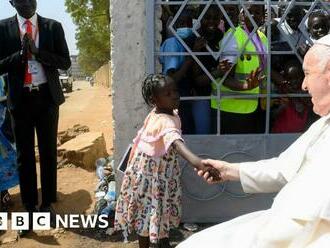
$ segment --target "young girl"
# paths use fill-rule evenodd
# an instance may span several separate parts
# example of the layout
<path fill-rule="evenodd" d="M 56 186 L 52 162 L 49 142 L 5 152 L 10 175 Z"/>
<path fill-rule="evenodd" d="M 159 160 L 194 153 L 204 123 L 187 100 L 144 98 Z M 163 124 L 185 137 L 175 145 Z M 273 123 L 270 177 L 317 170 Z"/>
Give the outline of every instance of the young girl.
<path fill-rule="evenodd" d="M 190 163 L 193 167 L 208 171 L 217 178 L 219 176 L 216 171 L 206 167 L 201 163 L 201 159 L 195 155 L 184 145 L 180 130 L 181 126 L 180 119 L 177 113 L 177 109 L 179 105 L 179 95 L 174 81 L 169 77 L 161 75 L 149 75 L 142 84 L 142 94 L 146 103 L 154 108 L 145 119 L 144 124 L 136 136 L 126 171 L 123 180 L 120 194 L 117 203 L 115 221 L 115 230 L 123 230 L 125 234 L 135 231 L 139 237 L 139 247 L 149 247 L 150 242 L 157 243 L 161 247 L 170 247 L 169 242 L 169 231 L 171 227 L 176 227 L 180 224 L 181 206 L 180 171 L 177 154 L 179 154 Z"/>
<path fill-rule="evenodd" d="M 284 98 L 280 99 L 280 106 L 274 112 L 275 117 L 272 128 L 272 133 L 296 133 L 305 131 L 308 127 L 309 119 L 311 116 L 312 108 L 311 104 L 310 99 L 301 97 L 293 98 Z M 304 77 L 304 73 L 301 64 L 298 59 L 294 58 L 286 62 L 283 67 L 284 69 L 280 73 L 286 80 L 281 82 L 277 82 L 278 91 L 283 94 L 292 93 L 302 93 L 301 87 Z"/>

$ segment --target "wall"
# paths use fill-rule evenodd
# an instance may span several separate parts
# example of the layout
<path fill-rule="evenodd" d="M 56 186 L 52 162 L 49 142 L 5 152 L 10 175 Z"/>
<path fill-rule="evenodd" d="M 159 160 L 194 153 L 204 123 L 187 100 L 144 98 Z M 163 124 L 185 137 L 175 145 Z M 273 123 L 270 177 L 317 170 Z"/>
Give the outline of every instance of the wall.
<path fill-rule="evenodd" d="M 94 78 L 95 85 L 102 86 L 108 88 L 112 87 L 111 86 L 111 73 L 110 66 L 111 68 L 111 64 L 109 61 L 109 63 L 104 65 L 95 72 L 93 76 Z"/>
<path fill-rule="evenodd" d="M 136 134 L 138 129 L 141 125 L 147 113 L 147 108 L 143 101 L 141 94 L 141 83 L 145 76 L 146 68 L 146 53 L 147 49 L 146 40 L 146 28 L 145 5 L 145 1 L 137 0 L 111 0 L 110 6 L 111 20 L 111 71 L 112 75 L 111 80 L 112 84 L 113 104 L 114 134 L 114 156 L 117 167 L 119 159 Z"/>

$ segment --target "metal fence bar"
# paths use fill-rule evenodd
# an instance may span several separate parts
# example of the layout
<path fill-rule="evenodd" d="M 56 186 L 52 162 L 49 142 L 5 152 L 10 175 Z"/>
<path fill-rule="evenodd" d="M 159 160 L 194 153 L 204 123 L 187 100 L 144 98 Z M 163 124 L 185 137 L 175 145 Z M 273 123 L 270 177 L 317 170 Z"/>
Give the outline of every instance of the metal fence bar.
<path fill-rule="evenodd" d="M 153 3 L 155 3 L 155 5 L 181 5 L 185 2 L 184 0 L 180 1 L 163 1 L 157 0 Z M 264 5 L 269 3 L 269 4 L 273 6 L 277 6 L 279 5 L 279 1 L 269 1 L 265 0 L 267 1 L 249 1 L 248 4 L 257 5 Z M 196 1 L 192 0 L 187 3 L 189 5 L 205 5 L 210 1 Z M 224 1 L 220 3 L 223 5 L 236 5 L 241 3 L 241 0 L 237 0 L 235 1 Z M 307 7 L 312 5 L 313 1 L 307 2 L 300 2 L 300 1 L 295 3 L 296 6 L 305 6 Z M 290 1 L 285 1 L 287 2 L 281 2 L 280 5 L 282 6 L 286 6 L 290 4 Z M 330 6 L 330 2 L 322 1 L 322 4 Z M 214 1 L 216 0 L 212 0 Z"/>
<path fill-rule="evenodd" d="M 235 94 L 231 95 L 222 95 L 224 94 L 220 95 L 222 99 L 225 98 L 233 98 L 238 99 L 242 98 L 246 99 L 255 98 L 267 98 L 269 95 L 270 97 L 271 98 L 302 98 L 311 97 L 307 94 L 263 94 L 249 94 L 243 95 L 245 94 L 237 95 Z M 187 96 L 183 97 L 180 97 L 180 100 L 205 100 L 218 99 L 217 96 Z"/>
<path fill-rule="evenodd" d="M 261 53 L 255 52 L 245 52 L 245 54 L 256 55 L 262 54 L 265 55 L 271 54 L 275 55 L 279 55 L 294 54 L 294 52 L 292 51 L 273 51 L 271 52 L 259 52 Z M 191 55 L 191 53 L 187 52 L 167 52 L 155 51 L 154 53 L 155 55 L 166 56 L 174 56 L 187 55 Z M 201 56 L 207 56 L 211 55 L 207 52 L 194 52 L 193 51 L 194 55 Z M 222 52 L 221 55 L 241 55 L 241 53 L 239 52 Z"/>
<path fill-rule="evenodd" d="M 281 51 L 271 50 L 271 26 L 272 20 L 271 13 L 274 6 L 278 6 L 279 1 L 245 1 L 241 0 L 233 1 L 221 1 L 217 0 L 199 1 L 188 0 L 178 1 L 164 1 L 156 0 L 154 1 L 147 1 L 147 25 L 148 45 L 149 49 L 147 53 L 147 68 L 148 72 L 155 72 L 155 60 L 156 56 L 191 56 L 212 82 L 216 80 L 200 61 L 197 56 L 208 56 L 219 57 L 219 55 L 234 55 L 239 56 L 243 54 L 249 54 L 254 55 L 259 54 L 263 54 L 267 56 L 267 70 L 266 74 L 267 78 L 266 88 L 266 92 L 261 92 L 258 94 L 246 94 L 242 93 L 228 94 L 222 94 L 220 87 L 229 73 L 222 77 L 217 86 L 217 96 L 201 96 L 181 97 L 181 101 L 221 99 L 224 98 L 260 98 L 266 100 L 266 107 L 265 134 L 270 135 L 270 118 L 271 116 L 270 109 L 273 98 L 280 98 L 284 97 L 297 98 L 309 97 L 309 95 L 297 93 L 283 94 L 272 93 L 271 70 L 271 55 L 295 55 L 302 63 L 302 59 L 292 41 L 288 39 L 280 26 L 284 23 L 287 15 L 294 6 L 310 7 L 300 24 L 299 28 L 303 35 L 309 40 L 305 27 L 304 27 L 307 17 L 318 4 L 329 12 L 330 2 L 320 0 L 305 2 L 298 2 L 294 0 L 280 3 L 281 5 L 287 7 L 277 26 L 280 32 L 292 50 L 290 51 Z M 207 47 L 208 52 L 193 52 L 183 40 L 176 33 L 174 25 L 182 12 L 187 5 L 205 5 L 197 20 L 197 24 L 193 28 L 194 32 L 204 15 L 212 4 L 217 4 L 225 18 L 229 18 L 223 6 L 228 5 L 235 5 L 240 6 L 253 25 L 253 31 L 248 35 L 249 40 L 246 42 L 245 47 L 254 34 L 257 32 L 258 28 L 253 18 L 249 12 L 247 5 L 264 5 L 267 13 L 267 19 L 265 23 L 268 46 L 267 51 L 263 52 L 247 52 L 243 51 L 223 53 L 222 50 L 216 52 Z M 155 35 L 155 7 L 158 5 L 173 5 L 180 6 L 173 19 L 169 27 L 173 34 L 181 43 L 187 52 L 160 52 L 158 48 L 156 50 L 154 41 Z M 219 109 L 217 109 L 217 133 L 219 136 L 221 130 L 220 123 L 221 118 Z M 195 34 L 198 38 L 199 35 L 196 31 Z"/>
<path fill-rule="evenodd" d="M 146 52 L 146 70 L 147 74 L 155 73 L 155 22 L 155 1 L 146 1 L 146 31 L 147 39 L 146 43 L 148 48 Z"/>
<path fill-rule="evenodd" d="M 268 134 L 269 134 L 270 126 L 270 107 L 271 101 L 270 97 L 271 87 L 271 52 L 270 54 L 271 48 L 271 22 L 271 6 L 269 2 L 267 5 L 267 11 L 268 13 L 266 22 L 267 32 L 266 36 L 268 41 L 267 48 L 268 55 L 267 56 L 267 66 L 266 64 L 267 70 L 267 77 L 266 92 L 268 93 L 266 99 L 266 108 L 265 133 Z"/>

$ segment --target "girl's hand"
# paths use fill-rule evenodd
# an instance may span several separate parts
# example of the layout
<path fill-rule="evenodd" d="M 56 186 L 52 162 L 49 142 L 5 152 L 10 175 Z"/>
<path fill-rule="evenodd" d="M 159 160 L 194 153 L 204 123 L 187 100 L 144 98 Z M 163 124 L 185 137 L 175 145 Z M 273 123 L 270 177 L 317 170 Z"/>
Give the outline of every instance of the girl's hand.
<path fill-rule="evenodd" d="M 185 159 L 194 167 L 196 171 L 201 171 L 202 173 L 206 173 L 216 180 L 221 180 L 221 176 L 219 171 L 215 168 L 210 165 L 203 163 L 202 159 L 197 156 L 188 149 L 181 140 L 175 140 L 173 144 L 178 153 Z"/>
<path fill-rule="evenodd" d="M 202 163 L 202 160 L 200 160 L 198 164 L 194 169 L 200 176 L 203 175 L 207 174 L 207 177 L 209 177 L 213 179 L 213 181 L 221 181 L 221 175 L 219 171 L 215 168 L 211 166 L 207 166 Z"/>
<path fill-rule="evenodd" d="M 222 181 L 221 174 L 217 169 L 210 166 L 207 166 L 205 171 L 204 169 L 204 173 L 206 173 L 207 172 L 212 179 L 213 180 L 218 182 L 219 181 L 220 183 L 221 179 Z"/>
<path fill-rule="evenodd" d="M 199 176 L 203 178 L 206 182 L 210 184 L 219 183 L 227 181 L 238 181 L 240 180 L 239 173 L 239 166 L 236 164 L 228 163 L 224 161 L 209 159 L 205 159 L 207 160 L 202 160 L 202 163 L 207 167 L 211 167 L 218 171 L 219 178 L 213 178 L 209 171 L 198 170 L 197 172 Z"/>

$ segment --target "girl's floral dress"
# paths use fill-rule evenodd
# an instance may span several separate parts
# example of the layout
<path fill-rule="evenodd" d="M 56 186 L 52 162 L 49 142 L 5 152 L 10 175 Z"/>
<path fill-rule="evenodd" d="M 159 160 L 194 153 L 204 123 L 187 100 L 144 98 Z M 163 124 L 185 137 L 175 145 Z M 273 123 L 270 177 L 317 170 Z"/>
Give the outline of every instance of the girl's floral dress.
<path fill-rule="evenodd" d="M 148 116 L 134 141 L 131 157 L 124 175 L 120 194 L 117 201 L 115 221 L 115 230 L 122 230 L 128 233 L 135 231 L 138 235 L 146 237 L 149 236 L 151 242 L 155 243 L 160 239 L 168 237 L 170 228 L 178 226 L 180 222 L 181 208 L 181 199 L 180 170 L 177 153 L 171 145 L 176 140 L 182 140 L 180 119 L 176 111 L 173 115 L 161 114 L 157 114 L 154 109 Z"/>

